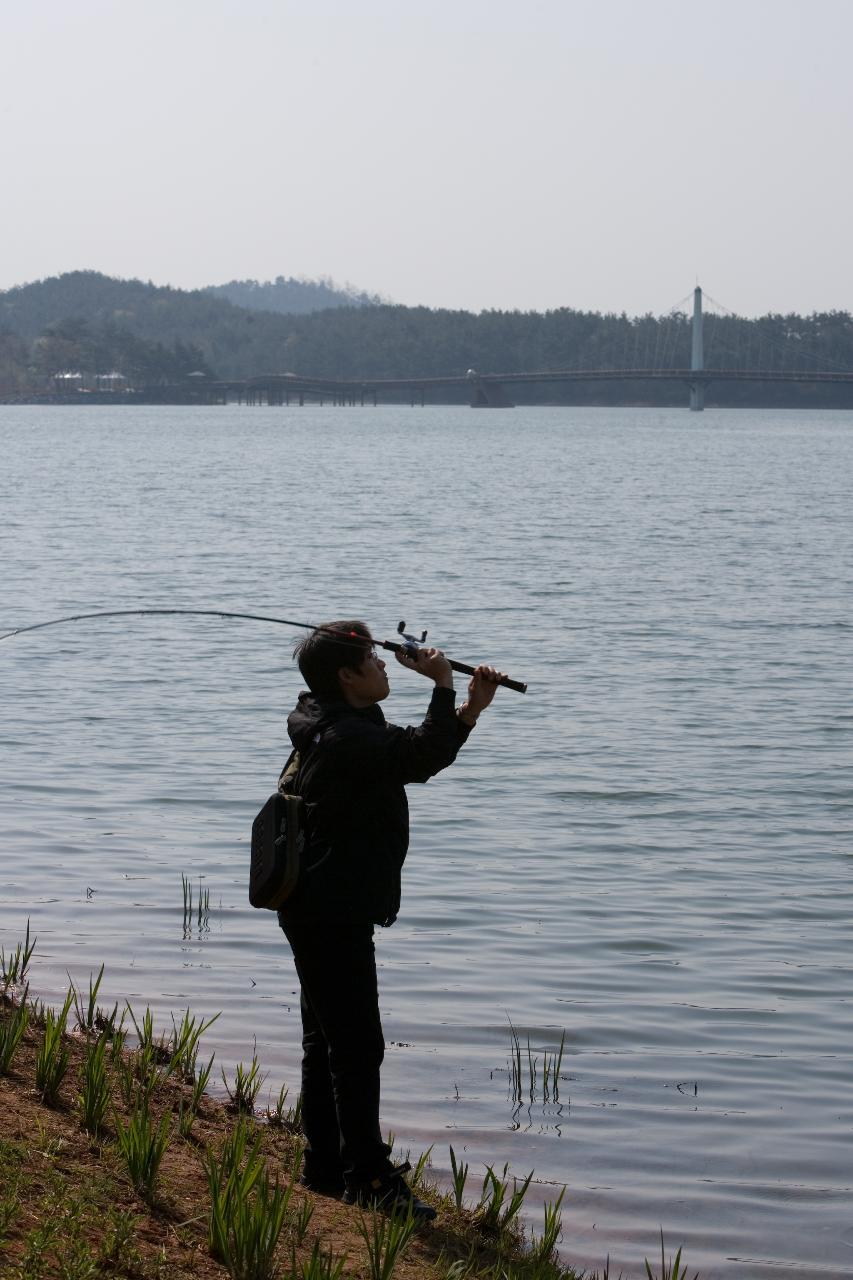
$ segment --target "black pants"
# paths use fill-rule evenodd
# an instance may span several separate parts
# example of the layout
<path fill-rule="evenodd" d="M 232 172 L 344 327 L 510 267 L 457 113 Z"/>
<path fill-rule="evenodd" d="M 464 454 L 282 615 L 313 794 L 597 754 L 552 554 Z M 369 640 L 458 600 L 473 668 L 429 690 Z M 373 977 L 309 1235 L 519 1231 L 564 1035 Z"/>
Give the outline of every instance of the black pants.
<path fill-rule="evenodd" d="M 302 1121 L 306 1138 L 305 1171 L 310 1176 L 341 1176 L 353 1186 L 382 1174 L 390 1167 L 388 1146 L 382 1141 L 379 1122 L 380 1070 L 384 1055 L 384 1041 L 379 1011 L 372 924 L 290 922 L 281 923 L 292 950 L 301 987 L 301 1007 L 303 1034 L 302 1087 Z"/>

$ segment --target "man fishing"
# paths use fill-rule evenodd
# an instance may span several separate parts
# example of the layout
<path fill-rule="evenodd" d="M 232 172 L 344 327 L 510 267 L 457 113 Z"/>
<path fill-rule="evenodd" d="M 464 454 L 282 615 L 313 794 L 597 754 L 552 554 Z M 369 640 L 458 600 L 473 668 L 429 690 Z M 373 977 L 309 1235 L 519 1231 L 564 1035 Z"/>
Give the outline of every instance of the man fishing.
<path fill-rule="evenodd" d="M 379 1128 L 380 1068 L 384 1055 L 373 938 L 374 925 L 392 926 L 400 907 L 401 871 L 408 847 L 409 827 L 405 785 L 425 781 L 452 763 L 504 676 L 490 666 L 475 668 L 464 703 L 456 707 L 451 664 L 440 650 L 429 648 L 395 652 L 400 664 L 432 680 L 434 687 L 425 718 L 417 727 L 401 728 L 387 723 L 380 706 L 391 690 L 385 665 L 364 622 L 340 621 L 320 626 L 297 644 L 293 654 L 308 686 L 288 719 L 288 732 L 301 760 L 294 787 L 305 803 L 305 870 L 296 891 L 279 912 L 279 921 L 290 943 L 300 984 L 303 1034 L 302 1121 L 307 1141 L 301 1183 L 312 1190 L 391 1211 L 410 1208 L 420 1220 L 435 1218 L 435 1210 L 415 1195 L 404 1176 L 409 1165 L 394 1167 Z"/>

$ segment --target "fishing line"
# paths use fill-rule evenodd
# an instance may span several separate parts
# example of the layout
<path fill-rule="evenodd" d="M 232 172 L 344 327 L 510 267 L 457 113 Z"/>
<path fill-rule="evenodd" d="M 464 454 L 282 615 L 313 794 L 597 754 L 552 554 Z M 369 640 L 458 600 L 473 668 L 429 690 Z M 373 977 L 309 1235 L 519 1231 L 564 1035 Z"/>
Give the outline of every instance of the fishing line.
<path fill-rule="evenodd" d="M 322 631 L 334 636 L 339 643 L 364 649 L 365 640 L 354 632 L 349 635 L 332 626 L 317 626 L 313 624 L 274 616 L 217 610 L 181 609 L 150 609 L 146 608 L 90 612 L 66 616 L 13 629 L 0 635 L 0 642 L 21 634 L 60 625 L 102 618 L 140 616 L 190 616 L 257 621 L 315 631 Z M 378 647 L 406 656 L 416 661 L 420 647 L 426 639 L 427 631 L 423 632 L 419 640 L 405 632 L 405 622 L 401 621 L 398 626 L 399 641 L 374 641 Z M 516 692 L 526 693 L 528 685 L 505 676 L 497 683 Z M 474 666 L 448 659 L 453 670 L 463 674 L 474 675 Z"/>

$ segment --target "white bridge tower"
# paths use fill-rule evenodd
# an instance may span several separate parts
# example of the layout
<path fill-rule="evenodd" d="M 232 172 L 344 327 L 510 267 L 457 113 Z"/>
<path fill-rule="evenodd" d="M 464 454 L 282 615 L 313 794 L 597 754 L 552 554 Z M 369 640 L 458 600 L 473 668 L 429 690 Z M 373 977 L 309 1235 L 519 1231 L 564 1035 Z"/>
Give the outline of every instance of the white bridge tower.
<path fill-rule="evenodd" d="M 704 369 L 703 346 L 703 328 L 702 295 L 701 287 L 697 285 L 694 291 L 694 301 L 692 331 L 691 370 L 700 372 Z M 700 411 L 704 410 L 705 384 L 703 379 L 698 379 L 690 382 L 690 411 Z"/>

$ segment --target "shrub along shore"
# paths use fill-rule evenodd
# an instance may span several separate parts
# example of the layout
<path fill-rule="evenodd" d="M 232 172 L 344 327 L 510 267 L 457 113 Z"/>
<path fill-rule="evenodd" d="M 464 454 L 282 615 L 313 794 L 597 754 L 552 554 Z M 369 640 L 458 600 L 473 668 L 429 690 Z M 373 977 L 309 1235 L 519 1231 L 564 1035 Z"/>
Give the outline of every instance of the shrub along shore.
<path fill-rule="evenodd" d="M 532 1176 L 516 1182 L 504 1169 L 486 1169 L 483 1181 L 451 1151 L 452 1189 L 445 1194 L 430 1177 L 430 1151 L 413 1160 L 412 1185 L 439 1210 L 436 1223 L 421 1224 L 311 1193 L 297 1183 L 303 1149 L 297 1097 L 290 1107 L 286 1088 L 263 1110 L 257 1105 L 264 1078 L 256 1057 L 225 1082 L 228 1102 L 217 1101 L 205 1092 L 215 1061 L 200 1054 L 201 1036 L 210 1026 L 187 1011 L 169 1032 L 156 1036 L 150 1011 L 102 1010 L 97 1002 L 103 967 L 86 992 L 70 988 L 61 1010 L 48 1009 L 30 997 L 27 977 L 34 946 L 27 938 L 0 960 L 0 1276 L 24 1280 L 80 1280 L 111 1276 L 143 1280 L 230 1276 L 237 1280 L 347 1280 L 556 1280 L 607 1280 L 607 1266 L 599 1277 L 574 1270 L 556 1253 L 561 1237 L 561 1193 L 545 1209 L 540 1229 L 526 1237 L 519 1216 Z M 679 1257 L 644 1271 L 651 1280 L 684 1280 L 686 1273 Z"/>

